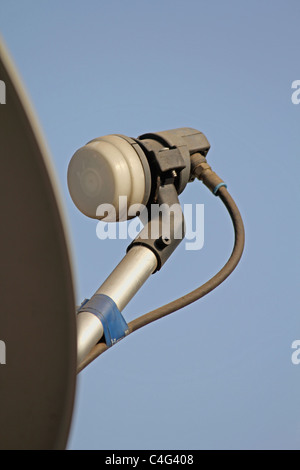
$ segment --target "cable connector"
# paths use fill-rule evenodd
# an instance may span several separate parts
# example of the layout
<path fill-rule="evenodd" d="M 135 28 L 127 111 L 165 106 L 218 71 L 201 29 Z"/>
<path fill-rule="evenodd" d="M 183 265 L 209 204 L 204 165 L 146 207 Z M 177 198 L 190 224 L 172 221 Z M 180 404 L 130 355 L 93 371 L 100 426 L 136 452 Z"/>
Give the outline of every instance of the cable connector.
<path fill-rule="evenodd" d="M 203 182 L 214 195 L 218 195 L 219 188 L 223 186 L 227 187 L 225 182 L 213 171 L 211 167 L 207 162 L 206 158 L 200 153 L 196 153 L 191 156 L 191 174 Z"/>

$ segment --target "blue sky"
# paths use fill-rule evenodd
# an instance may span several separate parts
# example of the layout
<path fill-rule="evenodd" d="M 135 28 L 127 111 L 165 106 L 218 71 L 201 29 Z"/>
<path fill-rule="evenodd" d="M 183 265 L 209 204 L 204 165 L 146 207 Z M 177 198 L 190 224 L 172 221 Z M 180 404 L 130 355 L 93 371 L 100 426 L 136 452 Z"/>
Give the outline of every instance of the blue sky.
<path fill-rule="evenodd" d="M 242 261 L 230 278 L 216 290 L 198 302 L 133 334 L 104 354 L 79 375 L 69 449 L 300 449 L 300 367 L 292 364 L 292 342 L 300 338 L 299 303 L 300 254 L 299 191 L 300 106 L 292 103 L 292 82 L 300 79 L 298 54 L 300 5 L 298 1 L 196 1 L 191 0 L 113 1 L 0 0 L 0 31 L 19 70 L 38 116 L 52 156 L 64 203 L 76 280 L 76 302 L 91 296 L 123 256 L 128 244 L 126 240 L 99 240 L 96 235 L 96 221 L 84 217 L 74 206 L 68 193 L 66 174 L 69 161 L 75 151 L 92 138 L 111 133 L 120 133 L 134 137 L 146 132 L 191 126 L 204 132 L 211 144 L 208 160 L 217 173 L 225 180 L 243 215 L 246 232 L 246 246 Z M 160 272 L 152 277 L 123 312 L 127 321 L 195 288 L 214 275 L 231 253 L 233 236 L 229 218 L 221 203 L 197 181 L 188 186 L 180 198 L 182 203 L 205 204 L 205 241 L 201 251 L 186 251 L 182 244 Z"/>

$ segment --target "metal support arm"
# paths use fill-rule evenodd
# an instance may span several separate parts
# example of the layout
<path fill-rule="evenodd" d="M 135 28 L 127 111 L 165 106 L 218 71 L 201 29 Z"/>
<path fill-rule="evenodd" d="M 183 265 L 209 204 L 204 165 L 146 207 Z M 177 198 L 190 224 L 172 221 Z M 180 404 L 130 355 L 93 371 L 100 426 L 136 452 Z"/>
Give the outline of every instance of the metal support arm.
<path fill-rule="evenodd" d="M 104 294 L 111 298 L 115 303 L 120 311 L 123 310 L 128 303 L 156 269 L 157 265 L 157 260 L 155 254 L 145 246 L 136 246 L 129 250 L 129 251 L 110 275 L 97 291 L 93 295 Z M 90 312 L 85 311 L 77 314 L 77 326 L 78 364 L 80 364 L 95 344 L 101 340 L 104 331 L 102 323 L 97 316 Z"/>
<path fill-rule="evenodd" d="M 156 208 L 154 217 L 149 217 L 148 222 L 138 236 L 128 248 L 127 254 L 103 284 L 95 293 L 91 301 L 101 294 L 111 299 L 120 313 L 151 275 L 160 269 L 176 248 L 184 237 L 184 219 L 174 184 L 171 182 L 160 187 L 158 193 Z M 88 311 L 88 305 L 84 312 L 80 310 L 77 316 L 78 346 L 78 365 L 83 361 L 90 351 L 100 340 L 104 333 L 103 322 L 93 310 Z"/>

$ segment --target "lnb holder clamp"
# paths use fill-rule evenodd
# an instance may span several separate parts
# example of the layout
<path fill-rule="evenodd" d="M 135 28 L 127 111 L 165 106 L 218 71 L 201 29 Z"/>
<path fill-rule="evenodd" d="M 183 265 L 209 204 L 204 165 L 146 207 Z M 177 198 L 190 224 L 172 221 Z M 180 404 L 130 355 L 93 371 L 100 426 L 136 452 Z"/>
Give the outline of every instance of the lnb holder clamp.
<path fill-rule="evenodd" d="M 127 252 L 135 245 L 142 245 L 147 247 L 155 253 L 157 260 L 156 272 L 160 269 L 183 239 L 185 235 L 185 225 L 184 216 L 179 201 L 178 196 L 184 189 L 187 183 L 192 180 L 191 173 L 191 155 L 198 152 L 205 157 L 210 149 L 210 145 L 204 134 L 194 129 L 188 128 L 179 128 L 174 130 L 145 134 L 134 140 L 142 149 L 147 158 L 150 167 L 152 184 L 146 214 L 141 213 L 139 217 L 144 225 L 143 229 L 133 242 L 129 245 Z"/>

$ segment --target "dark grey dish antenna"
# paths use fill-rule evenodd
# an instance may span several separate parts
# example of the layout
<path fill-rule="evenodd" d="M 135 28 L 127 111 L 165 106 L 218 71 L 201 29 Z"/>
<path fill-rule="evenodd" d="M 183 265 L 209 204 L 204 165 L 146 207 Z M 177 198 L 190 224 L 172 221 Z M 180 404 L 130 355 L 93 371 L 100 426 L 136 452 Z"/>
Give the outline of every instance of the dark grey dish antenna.
<path fill-rule="evenodd" d="M 63 212 L 48 152 L 30 104 L 14 66 L 4 45 L 0 39 L 0 72 L 1 94 L 0 117 L 0 206 L 1 222 L 0 237 L 1 263 L 0 286 L 1 295 L 0 308 L 0 339 L 1 343 L 0 378 L 0 449 L 64 449 L 67 443 L 73 410 L 76 382 L 76 327 L 74 291 L 71 265 Z"/>

